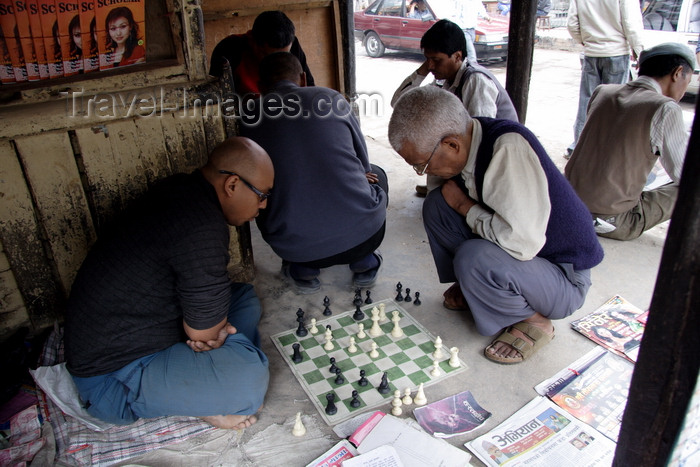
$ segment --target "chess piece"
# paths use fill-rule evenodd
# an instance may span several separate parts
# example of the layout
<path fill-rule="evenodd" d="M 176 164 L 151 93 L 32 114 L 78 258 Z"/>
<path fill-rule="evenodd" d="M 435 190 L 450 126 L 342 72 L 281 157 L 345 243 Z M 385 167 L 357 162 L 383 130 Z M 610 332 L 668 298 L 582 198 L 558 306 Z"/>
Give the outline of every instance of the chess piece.
<path fill-rule="evenodd" d="M 433 353 L 433 357 L 438 360 L 442 358 L 443 358 L 442 346 L 443 346 L 441 338 L 437 336 L 434 343 L 435 350 Z"/>
<path fill-rule="evenodd" d="M 335 374 L 335 370 L 338 368 L 335 364 L 336 360 L 334 357 L 330 357 L 329 362 L 330 360 L 331 365 L 329 369 L 329 372 L 333 374 Z"/>
<path fill-rule="evenodd" d="M 380 384 L 377 388 L 378 392 L 382 394 L 387 394 L 390 392 L 390 388 L 388 382 L 388 377 L 387 372 L 384 372 L 382 376 Z"/>
<path fill-rule="evenodd" d="M 352 393 L 352 399 L 349 404 L 352 408 L 356 408 L 360 407 L 361 403 L 358 398 L 358 394 L 359 395 L 357 390 L 353 390 Z"/>
<path fill-rule="evenodd" d="M 358 327 L 359 331 L 358 330 L 357 337 L 360 339 L 362 339 L 366 337 L 366 333 L 364 331 L 364 324 L 362 323 L 358 323 Z"/>
<path fill-rule="evenodd" d="M 412 301 L 412 297 L 410 295 L 410 288 L 406 288 L 405 291 L 405 297 L 404 301 L 406 302 L 410 302 Z"/>
<path fill-rule="evenodd" d="M 298 327 L 295 333 L 297 336 L 301 337 L 305 337 L 308 333 L 308 331 L 305 326 L 303 316 L 299 318 L 298 319 Z"/>
<path fill-rule="evenodd" d="M 350 344 L 347 349 L 347 350 L 349 353 L 353 353 L 357 352 L 357 348 L 355 344 L 355 338 L 352 336 L 350 336 L 349 341 L 350 339 Z"/>
<path fill-rule="evenodd" d="M 325 316 L 331 316 L 332 312 L 329 307 L 330 303 L 330 298 L 329 300 L 328 296 L 325 296 L 323 302 L 324 306 L 324 310 L 322 314 Z"/>
<path fill-rule="evenodd" d="M 436 377 L 440 376 L 439 363 L 439 361 L 438 360 L 434 360 L 432 365 L 432 369 L 430 373 L 431 376 Z"/>
<path fill-rule="evenodd" d="M 336 385 L 341 385 L 345 383 L 345 381 L 344 377 L 340 368 L 336 368 L 335 371 L 336 377 L 334 381 Z"/>
<path fill-rule="evenodd" d="M 327 415 L 335 415 L 337 412 L 337 408 L 334 402 L 335 400 L 335 394 L 331 392 L 326 394 L 327 404 L 325 411 Z"/>
<path fill-rule="evenodd" d="M 392 415 L 396 416 L 400 416 L 402 413 L 401 404 L 402 406 L 401 394 L 399 390 L 398 389 L 394 391 L 394 398 L 391 403 L 392 408 L 391 413 Z"/>
<path fill-rule="evenodd" d="M 415 300 L 414 298 L 413 304 L 417 306 L 422 304 L 420 303 L 422 303 L 419 298 L 420 296 L 420 292 L 415 292 Z"/>
<path fill-rule="evenodd" d="M 293 427 L 292 433 L 293 435 L 298 437 L 302 436 L 306 433 L 306 429 L 301 420 L 301 412 L 297 412 L 296 417 L 295 423 Z"/>
<path fill-rule="evenodd" d="M 326 324 L 325 336 L 332 336 L 331 326 L 329 323 L 327 326 Z"/>
<path fill-rule="evenodd" d="M 358 385 L 363 387 L 368 385 L 368 381 L 366 377 L 365 378 L 366 373 L 365 370 L 360 370 L 360 380 L 358 381 Z"/>
<path fill-rule="evenodd" d="M 379 323 L 379 316 L 378 311 L 375 307 L 372 311 L 372 320 L 373 324 L 368 333 L 371 337 L 376 337 L 380 336 L 384 333 L 383 332 L 378 323 Z"/>
<path fill-rule="evenodd" d="M 312 335 L 318 333 L 318 329 L 316 325 L 316 318 L 312 318 L 311 321 L 311 327 L 309 330 L 309 331 Z"/>
<path fill-rule="evenodd" d="M 404 300 L 401 289 L 398 289 L 396 297 L 395 296 L 395 301 L 400 302 Z"/>
<path fill-rule="evenodd" d="M 397 292 L 401 291 L 403 287 L 400 281 L 396 284 L 396 288 Z"/>
<path fill-rule="evenodd" d="M 360 321 L 364 319 L 365 319 L 365 315 L 361 309 L 360 310 L 360 305 L 356 305 L 356 309 L 354 314 L 353 315 L 353 319 L 356 321 Z"/>
<path fill-rule="evenodd" d="M 295 342 L 292 346 L 294 352 L 292 357 L 292 361 L 295 363 L 299 363 L 303 360 L 303 356 L 300 352 L 300 344 Z"/>
<path fill-rule="evenodd" d="M 378 309 L 379 307 L 379 313 L 380 321 L 382 322 L 388 319 L 387 318 L 385 311 L 385 305 L 384 303 L 380 303 Z"/>
<path fill-rule="evenodd" d="M 423 388 L 423 383 L 420 383 L 420 384 L 417 391 L 413 401 L 417 406 L 422 406 L 426 404 L 427 402 Z"/>
<path fill-rule="evenodd" d="M 297 317 L 297 321 L 298 321 L 304 317 L 304 310 L 303 312 L 302 308 L 298 308 L 297 312 L 296 313 Z"/>
<path fill-rule="evenodd" d="M 458 357 L 459 348 L 455 347 L 451 347 L 449 350 L 451 355 L 448 364 L 453 368 L 457 368 L 461 366 L 461 364 Z"/>
<path fill-rule="evenodd" d="M 404 335 L 403 331 L 399 325 L 400 317 L 398 311 L 394 310 L 391 321 L 395 324 L 391 332 L 391 335 L 396 338 L 400 337 Z"/>
<path fill-rule="evenodd" d="M 361 292 L 360 289 L 356 289 L 355 294 L 353 301 L 353 305 L 357 307 L 361 306 L 363 303 L 361 296 Z"/>
<path fill-rule="evenodd" d="M 371 291 L 367 289 L 366 294 L 365 304 L 371 304 L 372 302 L 371 295 L 370 297 Z"/>
<path fill-rule="evenodd" d="M 407 387 L 404 391 L 404 396 L 402 399 L 402 403 L 405 405 L 410 405 L 414 402 L 411 396 L 411 391 L 409 387 Z"/>
<path fill-rule="evenodd" d="M 333 339 L 332 334 L 330 330 L 330 325 L 329 325 L 325 334 L 324 337 L 325 340 L 324 349 L 328 351 L 333 350 L 334 346 L 332 339 Z"/>
<path fill-rule="evenodd" d="M 377 350 L 377 344 L 374 342 L 372 342 L 371 345 L 371 351 L 369 352 L 369 356 L 374 359 L 380 356 Z"/>

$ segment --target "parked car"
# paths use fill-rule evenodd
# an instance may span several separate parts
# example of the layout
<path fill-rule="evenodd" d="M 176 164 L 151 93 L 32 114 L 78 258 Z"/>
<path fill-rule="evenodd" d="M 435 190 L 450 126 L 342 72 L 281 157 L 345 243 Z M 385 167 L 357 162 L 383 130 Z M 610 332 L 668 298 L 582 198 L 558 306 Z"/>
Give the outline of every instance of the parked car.
<path fill-rule="evenodd" d="M 416 52 L 420 52 L 420 40 L 423 35 L 437 20 L 450 17 L 450 11 L 442 5 L 441 0 L 433 0 L 430 5 L 426 0 L 429 12 L 420 19 L 411 18 L 407 16 L 406 0 L 375 0 L 366 10 L 354 12 L 354 24 L 355 38 L 361 41 L 370 57 L 380 57 L 388 49 Z M 503 60 L 507 59 L 508 37 L 508 19 L 500 16 L 494 16 L 490 22 L 479 18 L 476 30 L 475 50 L 479 61 Z"/>
<path fill-rule="evenodd" d="M 642 11 L 644 30 L 642 41 L 646 49 L 665 42 L 678 42 L 688 46 L 694 53 L 696 48 L 700 32 L 700 0 L 644 0 L 642 4 Z M 696 63 L 693 77 L 687 91 L 688 94 L 698 94 L 700 85 L 700 76 L 699 65 Z M 636 76 L 636 69 L 633 75 Z"/>

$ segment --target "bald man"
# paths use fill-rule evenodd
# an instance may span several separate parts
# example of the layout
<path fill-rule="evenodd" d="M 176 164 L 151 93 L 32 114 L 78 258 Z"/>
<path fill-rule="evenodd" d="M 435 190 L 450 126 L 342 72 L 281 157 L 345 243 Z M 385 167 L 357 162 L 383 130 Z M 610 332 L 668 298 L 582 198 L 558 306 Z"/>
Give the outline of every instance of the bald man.
<path fill-rule="evenodd" d="M 259 347 L 258 323 L 260 316 L 260 303 L 251 285 L 231 282 L 227 274 L 229 238 L 229 225 L 238 226 L 255 218 L 266 205 L 275 174 L 270 158 L 259 145 L 246 138 L 231 138 L 215 148 L 204 167 L 189 174 L 174 175 L 158 183 L 132 205 L 116 223 L 100 235 L 81 267 L 72 288 L 66 312 L 65 345 L 67 364 L 87 411 L 96 418 L 115 424 L 128 424 L 138 419 L 172 415 L 201 417 L 218 428 L 244 429 L 256 421 L 254 414 L 262 404 L 268 383 L 268 360 Z"/>

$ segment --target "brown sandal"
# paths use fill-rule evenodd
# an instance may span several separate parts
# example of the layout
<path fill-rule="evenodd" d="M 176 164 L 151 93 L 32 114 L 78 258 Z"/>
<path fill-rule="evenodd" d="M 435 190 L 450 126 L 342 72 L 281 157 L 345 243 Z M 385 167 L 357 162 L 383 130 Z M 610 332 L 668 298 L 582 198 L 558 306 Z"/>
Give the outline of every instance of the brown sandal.
<path fill-rule="evenodd" d="M 465 311 L 469 310 L 468 305 L 461 291 L 459 283 L 455 282 L 452 286 L 445 291 L 443 295 L 444 297 L 443 306 L 449 310 L 458 311 Z"/>
<path fill-rule="evenodd" d="M 505 364 L 512 364 L 519 363 L 527 359 L 538 350 L 547 344 L 554 338 L 554 334 L 548 334 L 541 329 L 528 323 L 520 322 L 506 328 L 489 346 L 484 349 L 485 357 L 498 363 Z M 520 355 L 515 357 L 503 357 L 488 352 L 497 342 L 502 342 L 510 346 L 517 351 Z M 512 329 L 516 329 L 525 335 L 531 342 L 515 335 L 510 332 Z"/>

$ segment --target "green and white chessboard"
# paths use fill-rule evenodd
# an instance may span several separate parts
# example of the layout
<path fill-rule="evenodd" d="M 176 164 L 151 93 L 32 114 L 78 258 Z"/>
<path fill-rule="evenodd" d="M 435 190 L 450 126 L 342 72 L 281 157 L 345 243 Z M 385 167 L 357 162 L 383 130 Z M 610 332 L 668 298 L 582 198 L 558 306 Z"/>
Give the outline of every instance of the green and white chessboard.
<path fill-rule="evenodd" d="M 318 333 L 300 337 L 296 336 L 296 328 L 271 336 L 272 340 L 326 423 L 334 425 L 348 419 L 357 414 L 390 402 L 396 388 L 403 392 L 408 386 L 414 395 L 419 384 L 423 382 L 425 387 L 441 381 L 466 369 L 466 365 L 460 358 L 460 367 L 454 368 L 448 365 L 450 343 L 443 342 L 443 358 L 439 360 L 440 376 L 431 376 L 435 338 L 428 331 L 393 300 L 384 300 L 360 307 L 365 314 L 364 329 L 367 334 L 372 325 L 370 310 L 381 303 L 385 303 L 385 312 L 388 319 L 379 323 L 384 335 L 372 338 L 368 334 L 363 338 L 357 338 L 358 324 L 352 317 L 354 311 L 344 312 L 316 322 Z M 401 319 L 399 325 L 405 334 L 395 339 L 391 334 L 394 324 L 389 320 L 394 310 L 398 310 Z M 336 357 L 336 366 L 340 368 L 345 379 L 345 384 L 335 385 L 336 375 L 330 372 L 330 357 Z M 326 395 L 330 392 L 335 392 L 336 415 L 326 415 L 325 410 L 327 402 Z M 324 334 L 327 324 L 331 325 L 334 348 L 328 351 L 324 349 Z M 387 372 L 391 392 L 382 395 L 377 391 L 383 372 Z M 293 350 L 292 344 L 300 342 L 303 359 L 299 364 L 292 361 Z M 350 406 L 353 390 L 357 390 L 361 404 L 356 409 Z M 373 359 L 369 355 L 372 340 L 377 343 L 379 356 Z M 365 376 L 370 383 L 363 387 L 358 384 L 361 369 L 365 369 Z M 351 334 L 354 338 L 358 350 L 354 353 L 348 352 Z M 304 321 L 309 329 L 312 316 L 307 313 Z"/>

